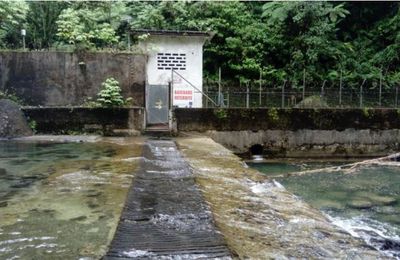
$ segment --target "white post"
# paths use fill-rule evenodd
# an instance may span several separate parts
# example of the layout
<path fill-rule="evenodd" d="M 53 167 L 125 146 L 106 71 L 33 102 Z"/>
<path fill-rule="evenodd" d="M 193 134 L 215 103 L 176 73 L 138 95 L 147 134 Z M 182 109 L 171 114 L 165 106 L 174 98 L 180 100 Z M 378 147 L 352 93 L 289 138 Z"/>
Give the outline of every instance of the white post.
<path fill-rule="evenodd" d="M 26 30 L 24 29 L 22 29 L 21 32 L 23 44 L 23 49 L 25 52 L 25 42 Z"/>

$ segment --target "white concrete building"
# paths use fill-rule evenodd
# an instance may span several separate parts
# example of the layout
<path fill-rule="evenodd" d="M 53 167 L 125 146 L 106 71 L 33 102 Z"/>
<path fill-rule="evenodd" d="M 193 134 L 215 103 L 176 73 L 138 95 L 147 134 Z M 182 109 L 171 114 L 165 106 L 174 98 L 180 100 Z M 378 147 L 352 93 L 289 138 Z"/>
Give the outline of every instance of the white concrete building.
<path fill-rule="evenodd" d="M 137 30 L 133 32 L 139 36 L 139 45 L 145 52 L 148 56 L 147 69 L 147 86 L 171 85 L 171 92 L 172 106 L 183 107 L 191 107 L 198 108 L 202 107 L 203 96 L 201 92 L 203 91 L 203 46 L 205 42 L 210 36 L 208 33 L 195 31 L 166 31 L 144 30 Z"/>

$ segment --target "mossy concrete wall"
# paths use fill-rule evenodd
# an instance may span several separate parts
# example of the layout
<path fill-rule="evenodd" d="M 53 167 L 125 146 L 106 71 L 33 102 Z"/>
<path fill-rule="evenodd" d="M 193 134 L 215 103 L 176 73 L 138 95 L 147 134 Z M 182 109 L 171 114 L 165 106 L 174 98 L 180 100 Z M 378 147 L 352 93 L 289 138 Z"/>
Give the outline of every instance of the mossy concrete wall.
<path fill-rule="evenodd" d="M 95 98 L 101 87 L 101 83 L 108 77 L 113 77 L 119 81 L 124 97 L 132 97 L 135 106 L 144 106 L 144 98 L 146 57 L 142 55 L 137 55 L 122 53 L 82 53 L 60 52 L 24 52 L 2 51 L 0 54 L 0 91 L 5 91 L 16 94 L 26 105 L 37 106 L 55 106 L 82 105 L 86 98 L 91 97 Z"/>
<path fill-rule="evenodd" d="M 202 132 L 210 130 L 225 131 L 233 131 L 250 130 L 254 131 L 261 130 L 297 130 L 304 129 L 327 130 L 334 130 L 341 131 L 349 128 L 358 129 L 383 130 L 384 129 L 400 129 L 400 110 L 392 109 L 245 109 L 241 108 L 225 109 L 191 109 L 177 108 L 174 113 L 177 123 L 177 127 L 179 131 L 198 131 Z"/>
<path fill-rule="evenodd" d="M 264 154 L 273 157 L 367 157 L 384 155 L 400 150 L 400 110 L 392 109 L 176 109 L 174 114 L 178 131 L 195 131 L 204 132 L 215 140 L 237 153 L 248 153 L 251 146 L 260 143 L 264 148 Z"/>
<path fill-rule="evenodd" d="M 133 132 L 139 133 L 143 130 L 144 122 L 144 113 L 143 108 L 136 107 L 126 108 L 97 108 L 75 107 L 24 107 L 22 110 L 30 122 L 34 121 L 35 129 L 36 132 L 42 134 L 70 134 L 88 132 L 109 135 L 115 135 L 118 130 L 126 130 L 125 134 L 128 135 Z"/>

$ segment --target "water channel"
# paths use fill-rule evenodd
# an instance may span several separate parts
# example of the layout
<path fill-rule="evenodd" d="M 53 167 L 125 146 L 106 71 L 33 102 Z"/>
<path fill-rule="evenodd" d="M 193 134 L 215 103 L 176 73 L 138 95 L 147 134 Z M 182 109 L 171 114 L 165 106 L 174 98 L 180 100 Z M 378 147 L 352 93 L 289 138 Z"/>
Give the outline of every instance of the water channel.
<path fill-rule="evenodd" d="M 105 254 L 115 232 L 129 187 L 140 164 L 143 142 L 135 140 L 117 141 L 112 139 L 94 143 L 33 143 L 0 141 L 0 259 L 31 259 L 33 255 L 38 259 L 97 259 Z M 383 252 L 388 256 L 399 258 L 400 216 L 400 168 L 395 166 L 372 165 L 359 167 L 350 173 L 344 171 L 328 172 L 322 171 L 312 174 L 296 175 L 296 172 L 330 166 L 340 167 L 344 162 L 274 161 L 276 162 L 248 163 L 249 166 L 275 179 L 287 189 L 315 208 L 322 211 L 332 222 L 355 237 L 361 238 L 372 247 Z M 257 240 L 260 227 L 270 228 L 263 233 L 275 232 L 274 226 L 264 226 L 276 222 L 287 223 L 282 219 L 265 220 L 272 212 L 257 213 L 256 204 L 262 208 L 262 198 L 255 195 L 267 193 L 264 189 L 266 185 L 256 185 L 246 177 L 247 182 L 233 182 L 242 175 L 246 176 L 236 159 L 228 154 L 214 154 L 210 156 L 221 156 L 217 163 L 229 162 L 223 171 L 206 167 L 201 157 L 210 164 L 209 153 L 201 155 L 198 147 L 194 154 L 203 170 L 197 173 L 198 182 L 208 200 L 216 212 L 217 223 L 226 217 L 230 218 L 235 228 L 239 224 L 244 226 L 247 233 L 254 223 L 254 236 L 237 242 L 245 243 L 244 252 L 256 245 L 261 255 L 265 255 Z M 231 203 L 237 203 L 236 195 L 247 200 L 237 211 L 225 211 L 225 207 Z M 221 202 L 214 196 L 221 188 L 227 197 Z M 226 237 L 232 229 L 228 224 L 220 226 Z M 228 243 L 239 249 L 243 248 L 233 239 Z M 280 237 L 287 235 L 289 240 L 290 234 L 281 229 Z M 276 245 L 264 246 L 270 252 Z M 191 150 L 184 149 L 189 157 Z M 318 251 L 313 251 L 313 255 L 318 256 Z M 226 193 L 230 189 L 236 193 Z M 293 250 L 285 247 L 281 250 Z M 191 160 L 194 166 L 197 161 Z M 271 195 L 271 199 L 277 199 Z M 243 216 L 243 222 L 239 221 Z"/>
<path fill-rule="evenodd" d="M 344 171 L 330 172 L 322 170 L 313 174 L 296 175 L 296 172 L 312 169 L 324 168 L 330 166 L 339 166 L 349 162 L 311 162 L 288 161 L 284 162 L 254 163 L 249 163 L 250 166 L 270 176 L 277 176 L 276 180 L 282 184 L 286 189 L 321 211 L 335 224 L 356 237 L 362 238 L 368 244 L 390 256 L 400 258 L 400 168 L 396 166 L 368 165 L 357 168 L 350 173 Z"/>
<path fill-rule="evenodd" d="M 105 253 L 116 228 L 127 192 L 139 161 L 140 145 L 123 145 L 109 142 L 52 144 L 46 143 L 23 143 L 3 141 L 0 144 L 0 259 L 59 259 L 98 259 Z"/>

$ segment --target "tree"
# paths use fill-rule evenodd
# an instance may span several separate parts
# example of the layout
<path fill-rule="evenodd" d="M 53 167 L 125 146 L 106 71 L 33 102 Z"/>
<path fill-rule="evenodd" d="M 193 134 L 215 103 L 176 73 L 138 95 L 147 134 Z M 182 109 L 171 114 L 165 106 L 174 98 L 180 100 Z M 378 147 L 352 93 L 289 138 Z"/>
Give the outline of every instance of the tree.
<path fill-rule="evenodd" d="M 27 40 L 28 44 L 31 48 L 36 49 L 48 48 L 52 46 L 56 42 L 57 24 L 56 22 L 59 16 L 63 9 L 67 8 L 68 3 L 64 2 L 47 2 L 40 1 L 36 2 L 28 2 L 29 9 L 26 20 L 27 26 Z"/>
<path fill-rule="evenodd" d="M 0 46 L 4 47 L 8 47 L 17 48 L 21 46 L 20 39 L 21 39 L 20 34 L 20 30 L 23 29 L 23 23 L 25 22 L 25 18 L 28 8 L 27 4 L 23 1 L 11 1 L 5 0 L 7 1 L 0 1 Z"/>
<path fill-rule="evenodd" d="M 110 19 L 105 19 L 103 6 L 95 6 L 96 2 L 93 6 L 88 6 L 77 9 L 70 7 L 62 11 L 56 23 L 58 27 L 57 31 L 57 35 L 62 43 L 69 44 L 81 49 L 85 49 L 95 47 L 101 48 L 108 47 L 112 47 L 112 45 L 118 43 L 119 37 L 116 35 L 115 30 L 110 23 Z M 79 7 L 80 2 L 74 7 Z M 99 15 L 100 13 L 104 15 Z"/>

